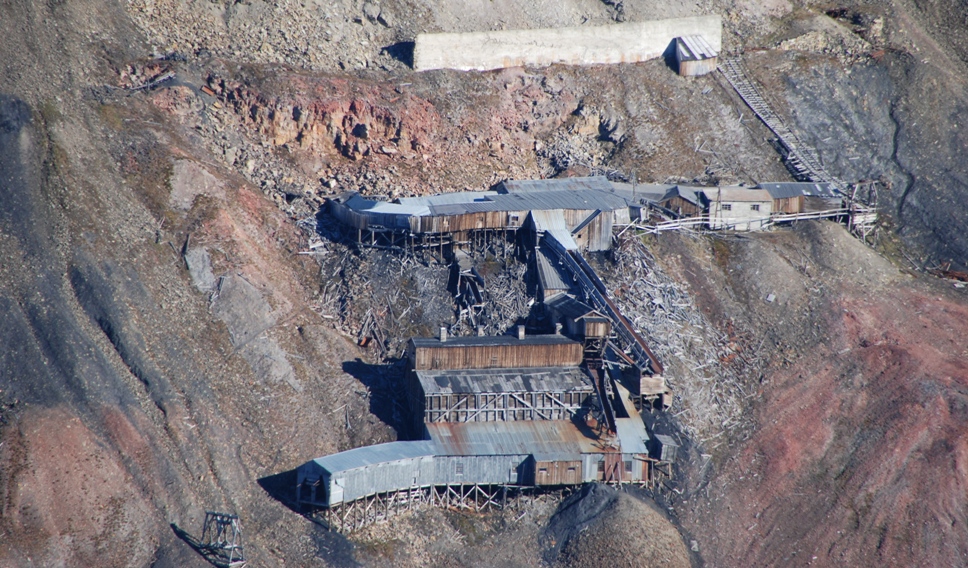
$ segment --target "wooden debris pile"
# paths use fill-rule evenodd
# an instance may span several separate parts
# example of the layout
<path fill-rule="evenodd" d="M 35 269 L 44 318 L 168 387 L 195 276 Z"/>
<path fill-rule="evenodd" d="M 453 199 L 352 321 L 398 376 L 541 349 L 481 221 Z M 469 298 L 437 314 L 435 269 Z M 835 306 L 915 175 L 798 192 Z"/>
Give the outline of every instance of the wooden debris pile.
<path fill-rule="evenodd" d="M 639 333 L 643 335 L 666 368 L 664 375 L 675 395 L 672 411 L 678 418 L 685 432 L 708 452 L 725 442 L 724 434 L 744 425 L 743 401 L 754 394 L 744 383 L 754 362 L 746 352 L 736 352 L 737 344 L 729 334 L 717 331 L 697 308 L 685 288 L 663 272 L 638 235 L 621 236 L 614 252 L 615 264 L 606 275 L 605 282 L 620 308 Z"/>
<path fill-rule="evenodd" d="M 423 265 L 410 256 L 369 249 L 358 251 L 335 246 L 328 254 L 316 256 L 320 260 L 322 286 L 313 309 L 337 330 L 355 341 L 362 347 L 375 348 L 382 358 L 399 356 L 410 336 L 428 336 L 433 334 L 439 325 L 451 325 L 454 320 L 454 301 L 446 287 L 449 275 L 447 267 L 434 263 Z"/>

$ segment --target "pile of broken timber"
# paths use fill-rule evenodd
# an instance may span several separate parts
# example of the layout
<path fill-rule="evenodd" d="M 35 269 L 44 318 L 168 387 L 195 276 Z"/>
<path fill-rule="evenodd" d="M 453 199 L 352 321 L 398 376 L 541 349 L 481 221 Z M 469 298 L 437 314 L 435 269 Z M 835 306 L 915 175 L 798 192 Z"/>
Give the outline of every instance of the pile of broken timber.
<path fill-rule="evenodd" d="M 684 287 L 665 274 L 640 239 L 635 236 L 619 237 L 614 253 L 615 263 L 614 273 L 606 281 L 612 296 L 626 317 L 651 346 L 666 367 L 665 377 L 675 394 L 672 411 L 679 419 L 684 431 L 708 452 L 726 441 L 723 434 L 740 427 L 746 419 L 743 410 L 745 400 L 756 393 L 746 384 L 750 371 L 757 368 L 757 360 L 746 350 L 736 351 L 734 339 L 716 330 L 697 308 Z"/>

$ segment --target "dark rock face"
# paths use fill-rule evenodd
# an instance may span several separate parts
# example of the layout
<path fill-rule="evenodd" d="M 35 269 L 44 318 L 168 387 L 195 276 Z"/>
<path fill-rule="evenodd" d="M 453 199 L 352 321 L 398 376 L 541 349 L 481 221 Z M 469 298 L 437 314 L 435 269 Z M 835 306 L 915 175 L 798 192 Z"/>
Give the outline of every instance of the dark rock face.
<path fill-rule="evenodd" d="M 794 126 L 805 142 L 817 149 L 826 168 L 846 181 L 877 180 L 884 182 L 887 190 L 878 195 L 880 208 L 891 216 L 898 234 L 921 255 L 923 265 L 931 266 L 950 261 L 957 267 L 968 266 L 968 235 L 961 229 L 968 214 L 965 203 L 968 192 L 968 130 L 960 127 L 968 112 L 968 94 L 963 80 L 949 70 L 964 68 L 963 62 L 949 60 L 928 67 L 907 54 L 887 54 L 880 63 L 871 62 L 852 66 L 847 75 L 841 65 L 815 57 L 791 53 L 766 53 L 753 55 L 752 60 L 764 66 L 758 77 L 767 84 L 781 76 L 784 83 L 771 85 L 782 93 Z"/>

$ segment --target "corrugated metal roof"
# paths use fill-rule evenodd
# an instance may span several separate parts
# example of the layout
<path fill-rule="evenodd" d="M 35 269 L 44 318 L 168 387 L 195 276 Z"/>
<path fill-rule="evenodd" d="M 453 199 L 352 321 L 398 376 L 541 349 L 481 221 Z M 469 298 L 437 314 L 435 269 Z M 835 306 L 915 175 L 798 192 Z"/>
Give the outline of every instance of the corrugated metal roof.
<path fill-rule="evenodd" d="M 710 202 L 772 202 L 772 198 L 768 191 L 762 189 L 758 189 L 736 186 L 727 186 L 729 187 L 709 188 L 703 189 L 703 193 Z"/>
<path fill-rule="evenodd" d="M 494 195 L 483 201 L 434 205 L 429 206 L 431 214 L 440 216 L 445 215 L 459 215 L 468 213 L 498 211 L 561 210 L 596 210 L 611 211 L 628 207 L 628 202 L 621 195 L 598 190 L 584 189 L 569 191 L 537 191 Z"/>
<path fill-rule="evenodd" d="M 536 421 L 438 423 L 426 424 L 428 433 L 437 446 L 438 455 L 528 455 L 533 454 L 554 456 L 558 459 L 579 459 L 582 453 L 602 453 L 604 444 L 597 438 L 586 436 L 572 422 L 564 420 L 540 420 Z"/>
<path fill-rule="evenodd" d="M 717 57 L 718 53 L 708 42 L 702 35 L 689 35 L 678 37 L 677 48 L 681 50 L 681 59 L 690 60 L 696 60 L 707 59 Z"/>
<path fill-rule="evenodd" d="M 424 394 L 479 393 L 526 392 L 549 392 L 592 391 L 592 386 L 588 377 L 579 367 L 558 367 L 550 368 L 461 370 L 439 371 L 416 371 L 417 377 L 423 388 Z"/>
<path fill-rule="evenodd" d="M 623 453 L 635 453 L 648 454 L 647 443 L 649 439 L 645 426 L 641 418 L 637 417 L 630 418 L 616 418 L 616 432 Z"/>
<path fill-rule="evenodd" d="M 499 194 L 495 191 L 484 191 L 482 192 L 464 192 L 446 193 L 428 196 L 424 196 L 398 199 L 399 204 L 412 205 L 437 206 L 452 204 L 458 204 L 478 202 L 486 202 L 492 197 Z"/>
<path fill-rule="evenodd" d="M 567 271 L 561 264 L 559 259 L 550 255 L 543 249 L 539 245 L 536 249 L 535 259 L 537 271 L 540 284 L 543 290 L 567 290 L 571 288 L 572 284 L 572 278 L 567 275 Z"/>
<path fill-rule="evenodd" d="M 567 226 L 562 211 L 557 210 L 531 210 L 530 216 L 537 232 L 552 236 L 555 240 L 567 250 L 578 250 L 578 246 Z"/>
<path fill-rule="evenodd" d="M 799 184 L 769 183 L 762 183 L 755 186 L 768 192 L 773 199 L 783 199 L 800 197 L 804 195 L 803 191 Z"/>
<path fill-rule="evenodd" d="M 564 317 L 574 319 L 578 319 L 590 315 L 597 317 L 603 317 L 602 314 L 592 308 L 569 295 L 559 295 L 544 303 L 547 307 Z"/>
<path fill-rule="evenodd" d="M 398 441 L 362 447 L 318 458 L 313 461 L 321 468 L 331 473 L 337 473 L 370 465 L 395 461 L 435 455 L 437 448 L 432 440 L 424 440 L 422 441 Z"/>
<path fill-rule="evenodd" d="M 497 189 L 500 192 L 512 193 L 531 192 L 558 191 L 564 190 L 569 191 L 590 189 L 609 192 L 611 185 L 605 176 L 592 176 L 590 177 L 577 177 L 529 180 L 507 180 L 498 184 Z"/>
<path fill-rule="evenodd" d="M 629 203 L 642 204 L 643 199 L 654 201 L 660 201 L 663 197 L 675 185 L 661 184 L 635 184 L 634 189 L 632 184 L 617 182 L 611 182 L 614 189 L 614 193 L 626 199 Z"/>
<path fill-rule="evenodd" d="M 771 182 L 769 183 L 761 183 L 757 186 L 770 192 L 774 199 L 792 197 L 800 195 L 830 198 L 839 197 L 837 191 L 832 184 L 826 183 L 784 182 Z"/>
<path fill-rule="evenodd" d="M 619 195 L 606 191 L 590 189 L 575 190 L 517 193 L 495 196 L 495 201 L 504 204 L 510 210 L 540 210 L 557 209 L 590 210 L 600 209 L 604 211 L 610 211 L 623 208 L 628 206 L 627 201 Z"/>
<path fill-rule="evenodd" d="M 427 206 L 421 205 L 406 205 L 384 201 L 368 200 L 357 193 L 345 201 L 345 205 L 351 209 L 358 212 L 389 214 L 412 216 L 418 216 L 429 215 L 430 210 Z"/>
<path fill-rule="evenodd" d="M 676 197 L 680 197 L 685 200 L 696 205 L 699 205 L 699 194 L 706 188 L 678 185 L 670 187 L 662 198 L 658 201 L 663 202 Z"/>
<path fill-rule="evenodd" d="M 442 342 L 437 338 L 412 338 L 415 347 L 428 347 L 439 348 L 476 346 L 523 345 L 552 345 L 577 343 L 563 336 L 552 334 L 543 334 L 541 335 L 528 335 L 523 339 L 519 339 L 515 336 L 508 335 L 494 336 L 448 337 L 446 341 Z"/>

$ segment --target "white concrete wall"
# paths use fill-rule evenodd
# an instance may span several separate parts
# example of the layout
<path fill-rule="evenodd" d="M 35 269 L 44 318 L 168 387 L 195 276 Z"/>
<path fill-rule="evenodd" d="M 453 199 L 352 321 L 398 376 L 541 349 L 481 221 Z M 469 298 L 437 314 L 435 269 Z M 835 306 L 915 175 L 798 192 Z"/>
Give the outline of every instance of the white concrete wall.
<path fill-rule="evenodd" d="M 418 71 L 435 69 L 486 70 L 518 66 L 544 66 L 556 63 L 585 65 L 643 61 L 661 56 L 674 38 L 686 35 L 702 35 L 713 48 L 720 52 L 722 45 L 722 24 L 720 16 L 715 15 L 619 24 L 596 27 L 570 27 L 566 28 L 456 33 L 420 34 L 416 38 L 414 54 L 414 68 Z"/>

